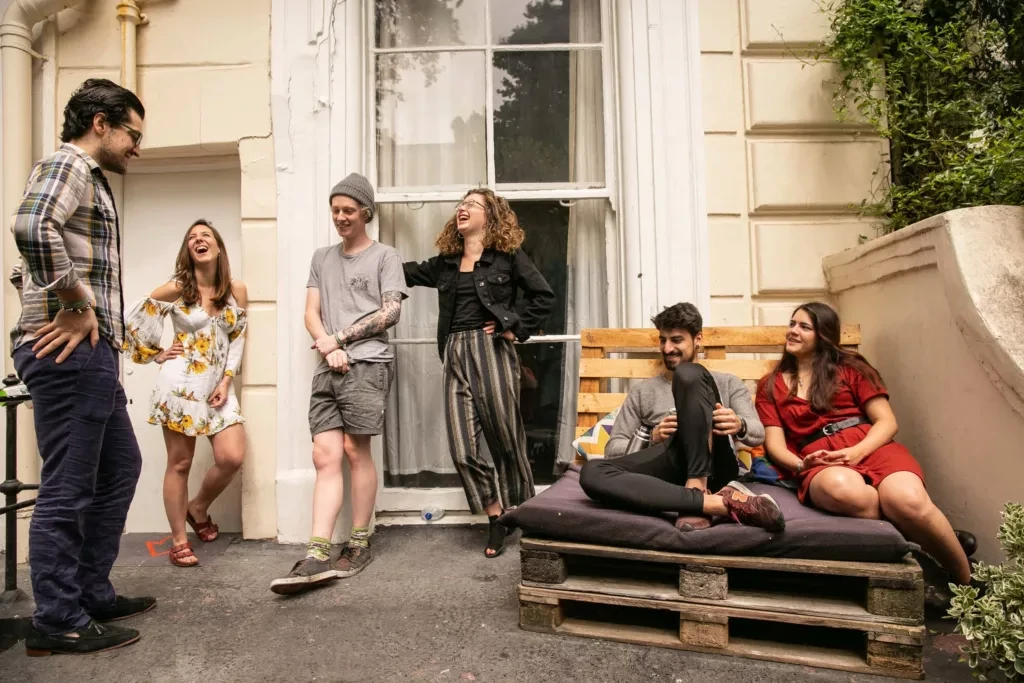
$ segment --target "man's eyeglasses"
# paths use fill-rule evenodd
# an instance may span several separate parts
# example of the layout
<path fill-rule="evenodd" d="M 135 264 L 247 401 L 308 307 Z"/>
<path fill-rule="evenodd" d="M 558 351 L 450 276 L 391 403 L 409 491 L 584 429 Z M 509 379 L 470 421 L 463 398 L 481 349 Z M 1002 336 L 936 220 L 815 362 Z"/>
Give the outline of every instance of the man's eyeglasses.
<path fill-rule="evenodd" d="M 132 140 L 135 147 L 138 147 L 141 143 L 143 136 L 142 132 L 126 124 L 117 124 L 128 133 Z"/>

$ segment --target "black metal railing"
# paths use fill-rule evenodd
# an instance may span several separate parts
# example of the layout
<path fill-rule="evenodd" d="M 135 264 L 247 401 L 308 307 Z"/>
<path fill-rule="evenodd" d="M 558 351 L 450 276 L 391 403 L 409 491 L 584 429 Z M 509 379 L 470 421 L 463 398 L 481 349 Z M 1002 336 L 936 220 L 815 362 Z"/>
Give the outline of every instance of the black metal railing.
<path fill-rule="evenodd" d="M 6 407 L 6 464 L 5 479 L 0 485 L 0 491 L 5 497 L 5 505 L 0 508 L 0 516 L 6 515 L 5 560 L 5 583 L 2 598 L 6 600 L 15 599 L 19 594 L 17 586 L 17 511 L 35 505 L 35 499 L 18 501 L 18 495 L 23 491 L 38 490 L 39 485 L 22 483 L 17 477 L 17 407 L 31 399 L 28 394 L 0 397 L 0 403 Z M 19 379 L 12 374 L 3 379 L 3 384 L 8 391 L 20 383 Z"/>

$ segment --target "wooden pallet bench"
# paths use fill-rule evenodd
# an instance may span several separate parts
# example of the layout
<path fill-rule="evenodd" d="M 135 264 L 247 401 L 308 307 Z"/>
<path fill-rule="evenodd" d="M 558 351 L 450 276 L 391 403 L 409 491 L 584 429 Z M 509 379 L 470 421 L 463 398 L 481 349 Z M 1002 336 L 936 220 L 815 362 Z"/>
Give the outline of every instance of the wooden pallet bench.
<path fill-rule="evenodd" d="M 525 630 L 581 636 L 843 670 L 918 679 L 923 677 L 923 581 L 920 568 L 912 558 L 893 564 L 750 557 L 692 555 L 526 538 L 521 540 L 520 626 Z"/>
<path fill-rule="evenodd" d="M 520 627 L 526 630 L 564 634 L 913 679 L 923 678 L 924 598 L 922 570 L 910 556 L 896 564 L 683 554 L 525 538 L 521 539 Z M 611 381 L 647 379 L 662 372 L 656 329 L 586 329 L 581 331 L 580 386 L 577 403 L 577 436 L 624 402 L 626 394 L 614 391 Z M 785 340 L 787 327 L 720 327 L 703 329 L 702 356 L 696 361 L 713 370 L 736 374 L 754 391 L 755 382 L 772 368 Z M 855 351 L 861 341 L 859 325 L 843 325 L 840 344 Z"/>

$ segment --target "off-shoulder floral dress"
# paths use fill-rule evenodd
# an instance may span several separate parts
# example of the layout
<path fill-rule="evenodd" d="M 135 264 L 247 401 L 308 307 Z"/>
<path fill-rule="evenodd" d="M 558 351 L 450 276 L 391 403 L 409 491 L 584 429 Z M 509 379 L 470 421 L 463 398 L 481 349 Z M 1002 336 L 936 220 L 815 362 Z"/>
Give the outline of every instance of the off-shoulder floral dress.
<path fill-rule="evenodd" d="M 166 317 L 170 317 L 176 338 L 185 347 L 182 355 L 164 362 L 151 398 L 150 424 L 161 425 L 189 436 L 210 436 L 232 425 L 245 423 L 232 385 L 229 389 L 227 400 L 218 408 L 214 408 L 207 402 L 224 376 L 234 376 L 240 371 L 247 323 L 245 310 L 237 306 L 233 298 L 219 314 L 212 317 L 199 305 L 186 305 L 180 298 L 172 304 L 147 297 L 134 306 L 127 319 L 124 350 L 134 363 L 145 364 L 151 362 L 163 350 L 160 346 Z"/>

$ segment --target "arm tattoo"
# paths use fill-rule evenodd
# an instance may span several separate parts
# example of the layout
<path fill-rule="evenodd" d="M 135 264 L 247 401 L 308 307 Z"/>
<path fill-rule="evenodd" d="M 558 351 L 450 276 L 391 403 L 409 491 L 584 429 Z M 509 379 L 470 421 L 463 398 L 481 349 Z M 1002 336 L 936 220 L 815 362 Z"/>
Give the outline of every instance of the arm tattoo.
<path fill-rule="evenodd" d="M 395 325 L 399 321 L 401 308 L 402 294 L 398 292 L 387 292 L 382 295 L 383 303 L 379 310 L 362 320 L 345 329 L 341 334 L 342 338 L 348 343 L 373 336 Z"/>

